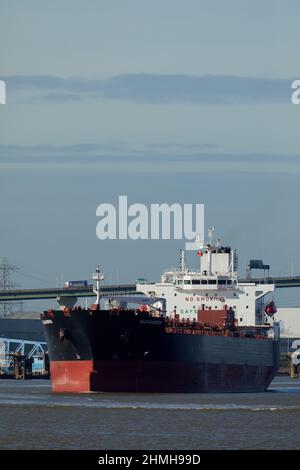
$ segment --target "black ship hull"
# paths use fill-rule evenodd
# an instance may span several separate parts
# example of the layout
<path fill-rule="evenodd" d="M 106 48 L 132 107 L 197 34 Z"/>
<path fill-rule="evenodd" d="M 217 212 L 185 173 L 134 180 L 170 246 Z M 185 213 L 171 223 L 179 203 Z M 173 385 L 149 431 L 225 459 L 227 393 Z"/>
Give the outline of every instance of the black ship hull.
<path fill-rule="evenodd" d="M 255 337 L 242 337 L 238 335 L 209 331 L 199 331 L 188 325 L 170 328 L 164 319 L 133 311 L 75 310 L 68 314 L 61 311 L 45 312 L 42 316 L 49 353 L 53 392 L 87 392 L 91 391 L 114 392 L 162 392 L 175 393 L 224 392 L 261 392 L 266 390 L 279 368 L 280 344 L 272 339 Z"/>

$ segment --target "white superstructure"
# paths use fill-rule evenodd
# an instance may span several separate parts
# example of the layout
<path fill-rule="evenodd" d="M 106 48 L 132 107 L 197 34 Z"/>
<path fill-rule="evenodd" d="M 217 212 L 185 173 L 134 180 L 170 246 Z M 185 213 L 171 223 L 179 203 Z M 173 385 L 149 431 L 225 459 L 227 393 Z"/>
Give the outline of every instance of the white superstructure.
<path fill-rule="evenodd" d="M 181 249 L 179 269 L 172 269 L 164 272 L 161 277 L 161 282 L 155 283 L 137 283 L 137 291 L 142 292 L 148 296 L 158 297 L 166 299 L 166 315 L 171 318 L 187 319 L 196 322 L 199 309 L 218 310 L 233 308 L 237 326 L 262 326 L 270 322 L 264 311 L 266 295 L 274 293 L 274 284 L 256 284 L 252 282 L 239 282 L 237 269 L 238 259 L 236 252 L 229 247 L 221 245 L 219 240 L 213 241 L 211 229 L 209 243 L 204 243 L 197 239 L 194 244 L 189 244 L 189 249 L 196 250 L 200 263 L 199 270 L 190 270 L 186 265 L 185 252 Z M 157 307 L 163 309 L 158 303 Z"/>

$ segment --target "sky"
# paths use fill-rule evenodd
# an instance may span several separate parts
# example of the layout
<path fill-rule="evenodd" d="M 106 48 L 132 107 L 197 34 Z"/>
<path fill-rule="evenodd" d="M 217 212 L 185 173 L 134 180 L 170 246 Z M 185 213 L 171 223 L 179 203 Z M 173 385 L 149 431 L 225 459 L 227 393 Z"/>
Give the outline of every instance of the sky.
<path fill-rule="evenodd" d="M 300 78 L 298 56 L 300 5 L 298 1 L 186 0 L 97 0 L 12 1 L 0 0 L 1 23 L 0 36 L 0 77 L 7 85 L 7 104 L 0 106 L 0 256 L 5 256 L 20 269 L 14 278 L 21 287 L 51 286 L 69 279 L 88 279 L 96 264 L 103 266 L 107 282 L 132 282 L 139 276 L 156 281 L 163 269 L 178 264 L 178 252 L 185 241 L 101 241 L 96 238 L 96 208 L 101 202 L 116 204 L 119 195 L 127 195 L 130 203 L 205 203 L 205 224 L 215 224 L 217 236 L 240 251 L 240 271 L 244 275 L 247 260 L 261 258 L 270 265 L 273 275 L 300 274 L 299 233 L 300 107 L 291 103 L 291 82 Z M 297 288 L 279 295 L 287 305 L 300 305 L 299 292 Z"/>

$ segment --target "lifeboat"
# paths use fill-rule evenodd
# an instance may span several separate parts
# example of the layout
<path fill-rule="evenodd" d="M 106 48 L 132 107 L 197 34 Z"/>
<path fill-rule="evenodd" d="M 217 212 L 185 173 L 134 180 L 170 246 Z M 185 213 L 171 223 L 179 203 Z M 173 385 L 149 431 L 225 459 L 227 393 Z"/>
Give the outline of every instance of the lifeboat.
<path fill-rule="evenodd" d="M 138 310 L 141 312 L 148 312 L 149 310 L 149 309 L 148 305 L 144 304 L 140 305 L 140 306 Z"/>

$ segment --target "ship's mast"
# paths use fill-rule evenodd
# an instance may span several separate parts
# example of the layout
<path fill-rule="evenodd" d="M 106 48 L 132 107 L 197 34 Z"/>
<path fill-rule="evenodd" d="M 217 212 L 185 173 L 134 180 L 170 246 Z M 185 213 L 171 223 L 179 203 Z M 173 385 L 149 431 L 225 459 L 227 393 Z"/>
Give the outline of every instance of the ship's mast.
<path fill-rule="evenodd" d="M 101 274 L 100 266 L 98 265 L 97 264 L 96 271 L 91 278 L 96 281 L 96 287 L 93 288 L 93 292 L 97 295 L 95 304 L 98 305 L 100 305 L 100 300 L 101 296 L 100 291 L 100 280 L 101 282 L 104 278 L 104 276 L 105 275 Z"/>
<path fill-rule="evenodd" d="M 213 225 L 212 227 L 208 229 L 208 238 L 209 240 L 207 246 L 206 244 L 206 248 L 208 255 L 207 269 L 209 277 L 212 273 L 212 250 L 214 233 L 215 229 Z"/>
<path fill-rule="evenodd" d="M 185 250 L 181 249 L 180 252 L 180 272 L 183 273 L 185 272 Z"/>

